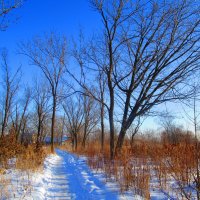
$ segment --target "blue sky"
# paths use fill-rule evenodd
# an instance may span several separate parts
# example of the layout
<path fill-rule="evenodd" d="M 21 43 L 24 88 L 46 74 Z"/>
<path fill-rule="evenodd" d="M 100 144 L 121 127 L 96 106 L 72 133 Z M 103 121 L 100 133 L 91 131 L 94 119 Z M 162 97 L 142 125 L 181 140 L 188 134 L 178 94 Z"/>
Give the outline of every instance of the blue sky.
<path fill-rule="evenodd" d="M 13 45 L 10 43 L 20 40 L 28 39 L 37 34 L 41 34 L 42 32 L 55 31 L 67 34 L 68 36 L 73 35 L 77 33 L 77 29 L 81 26 L 88 29 L 84 29 L 89 32 L 95 29 L 97 24 L 100 24 L 96 21 L 99 21 L 98 15 L 93 11 L 88 2 L 88 0 L 57 0 L 59 1 L 51 0 L 41 0 L 43 1 L 35 0 L 28 0 L 23 6 L 23 7 L 19 9 L 12 13 L 12 18 L 13 20 L 13 15 L 20 18 L 14 25 L 14 23 L 10 25 L 6 32 L 1 33 L 1 45 Z M 9 41 L 5 41 L 5 39 L 12 39 Z"/>
<path fill-rule="evenodd" d="M 101 26 L 100 19 L 96 12 L 90 7 L 88 0 L 41 0 L 27 0 L 21 8 L 16 10 L 10 14 L 8 19 L 11 21 L 7 30 L 3 32 L 0 32 L 0 48 L 7 48 L 9 55 L 9 61 L 11 65 L 12 69 L 18 68 L 22 64 L 23 82 L 32 84 L 31 83 L 38 74 L 39 70 L 33 66 L 29 66 L 27 60 L 24 56 L 17 54 L 17 44 L 21 41 L 25 41 L 29 40 L 35 36 L 54 31 L 59 34 L 64 34 L 70 40 L 73 36 L 75 39 L 78 34 L 81 27 L 85 34 L 90 35 L 95 31 L 99 29 L 99 26 Z M 154 118 L 149 118 L 145 124 L 145 127 L 152 128 L 156 127 Z M 170 106 L 169 111 L 170 111 L 177 107 L 176 106 Z M 15 21 L 16 17 L 18 19 Z"/>
<path fill-rule="evenodd" d="M 22 56 L 16 54 L 17 50 L 17 44 L 21 41 L 26 41 L 37 35 L 39 35 L 53 31 L 59 34 L 63 34 L 67 36 L 67 38 L 76 37 L 81 27 L 86 34 L 90 34 L 96 29 L 98 29 L 98 25 L 100 21 L 97 14 L 93 11 L 89 4 L 89 0 L 41 0 L 27 0 L 21 8 L 16 10 L 10 14 L 8 18 L 10 22 L 8 29 L 4 32 L 0 32 L 0 48 L 7 48 L 9 53 L 9 59 L 12 69 L 16 68 L 20 65 L 22 65 L 23 77 L 25 83 L 30 81 L 34 75 L 37 70 L 34 66 L 28 66 L 27 60 Z"/>

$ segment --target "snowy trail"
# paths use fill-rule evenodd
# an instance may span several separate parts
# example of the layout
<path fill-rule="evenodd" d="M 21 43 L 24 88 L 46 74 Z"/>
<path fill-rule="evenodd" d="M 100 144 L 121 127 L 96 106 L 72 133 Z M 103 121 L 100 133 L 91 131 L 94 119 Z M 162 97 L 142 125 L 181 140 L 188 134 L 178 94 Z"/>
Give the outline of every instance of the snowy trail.
<path fill-rule="evenodd" d="M 122 200 L 133 199 L 133 197 L 130 198 L 126 195 L 120 195 L 118 186 L 115 182 L 109 183 L 104 182 L 103 174 L 99 174 L 93 173 L 86 163 L 86 159 L 82 157 L 80 158 L 75 155 L 59 149 L 56 149 L 56 154 L 51 155 L 47 156 L 44 162 L 44 168 L 43 172 L 33 172 L 27 173 L 22 171 L 16 170 L 10 170 L 8 174 L 4 175 L 12 180 L 7 191 L 10 191 L 8 195 L 2 194 L 0 195 L 0 199 L 7 200 L 22 200 L 20 199 L 29 200 L 114 200 L 118 199 Z M 0 189 L 2 188 L 0 184 Z"/>
<path fill-rule="evenodd" d="M 43 192 L 42 199 L 52 199 L 65 200 L 72 199 L 71 196 L 69 192 L 68 184 L 68 180 L 66 170 L 66 164 L 63 159 L 63 158 L 57 155 L 51 155 L 53 156 L 49 156 L 48 159 L 45 160 L 44 167 L 45 171 L 44 169 L 43 189 Z"/>
<path fill-rule="evenodd" d="M 56 154 L 47 156 L 44 162 L 44 170 L 36 172 L 23 171 L 15 169 L 8 169 L 5 174 L 1 175 L 1 179 L 6 186 L 0 184 L 0 199 L 5 200 L 44 200 L 118 200 L 142 200 L 146 199 L 139 195 L 135 194 L 131 190 L 124 193 L 125 194 L 120 194 L 120 190 L 119 186 L 115 181 L 105 182 L 105 174 L 102 172 L 97 173 L 89 168 L 86 161 L 86 158 L 82 157 L 78 157 L 75 155 L 59 149 L 56 149 Z M 176 194 L 171 189 L 169 194 L 161 189 L 159 186 L 159 182 L 155 176 L 150 183 L 150 195 L 152 200 L 172 200 L 179 199 Z M 173 180 L 170 181 L 171 187 L 177 187 Z"/>
<path fill-rule="evenodd" d="M 91 170 L 88 167 L 83 159 L 78 159 L 76 156 L 61 150 L 57 149 L 56 151 L 58 159 L 55 163 L 54 168 L 51 168 L 52 174 L 51 179 L 47 181 L 54 189 L 53 193 L 51 193 L 48 188 L 46 197 L 51 197 L 52 195 L 56 196 L 56 192 L 59 195 L 63 195 L 64 199 L 80 199 L 89 200 L 96 199 L 101 200 L 106 199 L 110 199 L 114 200 L 117 199 L 117 193 L 109 190 L 105 185 L 106 184 L 102 182 L 92 174 Z M 55 187 L 57 182 L 61 183 L 60 182 L 61 175 L 63 184 L 57 185 L 56 189 Z M 60 199 L 62 198 L 57 198 Z"/>

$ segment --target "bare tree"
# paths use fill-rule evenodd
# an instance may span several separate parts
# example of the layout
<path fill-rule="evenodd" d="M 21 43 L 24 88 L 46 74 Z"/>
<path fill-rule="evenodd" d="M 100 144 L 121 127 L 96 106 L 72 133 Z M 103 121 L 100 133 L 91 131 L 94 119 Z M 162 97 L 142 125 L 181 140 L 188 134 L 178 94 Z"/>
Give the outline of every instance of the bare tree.
<path fill-rule="evenodd" d="M 31 99 L 31 89 L 29 88 L 25 88 L 24 94 L 22 99 L 21 97 L 21 101 L 20 104 L 16 103 L 16 108 L 14 112 L 13 113 L 15 112 L 15 116 L 16 117 L 12 116 L 13 126 L 16 134 L 16 138 L 17 140 L 22 142 L 22 138 L 24 137 L 25 132 L 24 132 L 26 128 L 27 124 L 27 120 L 29 115 L 28 111 L 28 107 L 30 103 Z"/>
<path fill-rule="evenodd" d="M 138 134 L 139 130 L 142 125 L 144 121 L 145 120 L 141 119 L 141 117 L 138 117 L 136 121 L 135 119 L 135 123 L 133 123 L 129 129 L 130 139 L 130 144 L 133 149 L 134 139 L 135 135 Z"/>
<path fill-rule="evenodd" d="M 111 1 L 91 0 L 92 7 L 99 13 L 103 23 L 102 35 L 96 39 L 97 43 L 91 44 L 87 54 L 91 64 L 86 68 L 98 71 L 100 70 L 106 75 L 106 83 L 108 90 L 108 100 L 105 104 L 108 110 L 110 130 L 110 154 L 112 159 L 114 156 L 114 129 L 114 115 L 116 111 L 122 116 L 121 121 L 121 126 L 115 152 L 120 152 L 127 131 L 136 118 L 147 114 L 153 107 L 164 102 L 186 97 L 187 95 L 182 82 L 198 69 L 200 55 L 198 42 L 200 38 L 199 31 L 199 2 L 185 1 L 186 0 L 173 2 L 169 1 L 139 1 L 123 0 Z M 84 87 L 86 87 L 84 83 L 80 83 Z"/>
<path fill-rule="evenodd" d="M 83 109 L 84 113 L 83 126 L 83 133 L 82 146 L 85 147 L 86 143 L 87 138 L 88 140 L 89 135 L 94 129 L 97 125 L 99 121 L 99 116 L 97 108 L 98 105 L 96 101 L 91 97 L 84 95 L 83 96 Z"/>
<path fill-rule="evenodd" d="M 65 141 L 65 134 L 69 132 L 67 132 L 69 127 L 68 125 L 67 127 L 67 121 L 65 111 L 63 115 L 59 115 L 56 119 L 55 136 L 55 142 L 60 145 L 64 143 L 63 142 Z M 63 110 L 62 111 L 63 113 Z"/>
<path fill-rule="evenodd" d="M 36 80 L 36 84 L 34 88 L 34 94 L 33 98 L 36 111 L 36 122 L 37 132 L 36 145 L 36 149 L 38 149 L 40 144 L 42 140 L 42 136 L 44 132 L 44 124 L 48 116 L 50 110 L 49 105 L 49 88 L 43 83 L 38 83 Z"/>
<path fill-rule="evenodd" d="M 20 52 L 27 56 L 30 60 L 31 64 L 36 66 L 40 68 L 49 84 L 51 89 L 52 103 L 52 114 L 51 137 L 51 147 L 52 153 L 54 150 L 54 131 L 55 125 L 56 111 L 61 95 L 61 80 L 65 72 L 66 62 L 67 50 L 66 43 L 66 39 L 65 37 L 61 37 L 52 33 L 52 34 L 44 36 L 46 37 L 44 38 L 37 38 L 33 39 L 33 41 L 27 44 L 22 43 L 20 46 Z"/>
<path fill-rule="evenodd" d="M 83 126 L 84 113 L 83 108 L 83 103 L 80 95 L 73 98 L 71 97 L 70 97 L 67 102 L 63 105 L 63 107 L 66 117 L 66 126 L 70 134 L 72 142 L 72 148 L 75 150 L 77 150 L 78 144 L 78 136 L 80 133 L 81 129 Z"/>
<path fill-rule="evenodd" d="M 161 138 L 163 143 L 169 143 L 175 145 L 179 144 L 183 139 L 184 133 L 182 126 L 176 123 L 176 121 L 175 121 L 177 116 L 173 115 L 173 113 L 171 113 L 167 110 L 165 111 L 160 113 L 160 115 L 158 117 L 158 124 L 162 127 L 163 131 L 161 133 Z"/>
<path fill-rule="evenodd" d="M 13 75 L 11 75 L 10 67 L 9 69 L 7 58 L 7 52 L 4 51 L 2 54 L 2 62 L 3 60 L 2 66 L 4 71 L 3 86 L 3 91 L 4 91 L 2 95 L 2 107 L 1 111 L 2 116 L 1 127 L 1 136 L 2 138 L 5 134 L 5 130 L 8 124 L 8 122 L 12 109 L 14 99 L 19 88 L 20 76 L 20 69 L 19 67 Z"/>
<path fill-rule="evenodd" d="M 66 119 L 66 115 L 64 114 L 65 115 L 61 116 L 57 119 L 56 126 L 57 139 L 57 143 L 60 144 L 62 144 L 64 135 L 65 130 L 66 132 L 66 127 L 65 123 Z"/>
<path fill-rule="evenodd" d="M 7 16 L 11 11 L 17 8 L 21 7 L 24 1 L 22 0 L 14 0 L 16 1 L 10 0 L 1 0 L 0 3 L 0 30 L 4 30 L 6 29 L 8 25 Z"/>
<path fill-rule="evenodd" d="M 105 94 L 106 84 L 106 80 L 104 75 L 105 74 L 100 71 L 102 70 L 99 70 L 99 76 L 97 78 L 99 81 L 99 98 L 100 102 L 99 100 L 100 108 L 100 115 L 101 131 L 101 149 L 103 152 L 104 148 L 105 132 L 105 125 L 104 121 L 105 115 L 105 104 L 104 106 L 105 100 Z"/>
<path fill-rule="evenodd" d="M 199 86 L 199 82 L 198 75 L 196 78 L 194 74 L 194 76 L 192 76 L 192 83 L 188 83 L 189 87 L 191 87 L 193 92 L 192 97 L 192 98 L 186 101 L 182 101 L 182 102 L 184 105 L 184 107 L 189 108 L 192 112 L 191 113 L 185 110 L 185 108 L 184 108 L 184 112 L 187 118 L 191 123 L 193 127 L 194 132 L 195 144 L 194 159 L 195 157 L 195 168 L 194 172 L 192 172 L 193 179 L 194 179 L 196 194 L 197 199 L 200 199 L 200 174 L 199 163 L 200 165 L 199 158 L 200 154 L 199 153 L 199 134 L 198 136 L 199 128 L 199 119 L 200 113 L 197 105 L 199 100 L 200 90 Z M 184 188 L 185 187 L 181 187 L 181 189 L 182 193 L 186 196 L 187 199 L 187 193 L 185 193 Z"/>

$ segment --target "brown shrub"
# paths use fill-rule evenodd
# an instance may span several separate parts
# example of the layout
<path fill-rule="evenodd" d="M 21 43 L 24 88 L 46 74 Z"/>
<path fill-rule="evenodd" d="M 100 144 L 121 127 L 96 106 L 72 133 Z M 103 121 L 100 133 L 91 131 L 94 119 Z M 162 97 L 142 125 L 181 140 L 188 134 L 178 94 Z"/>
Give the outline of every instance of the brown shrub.
<path fill-rule="evenodd" d="M 9 168 L 9 160 L 14 158 L 16 159 L 15 164 L 14 162 L 16 168 L 23 169 L 23 170 L 28 169 L 35 169 L 43 165 L 43 161 L 46 156 L 50 152 L 48 147 L 41 147 L 36 149 L 36 147 L 34 144 L 26 146 L 23 145 L 16 141 L 16 137 L 15 134 L 10 134 L 0 139 L 0 167 L 3 171 L 4 168 Z"/>
<path fill-rule="evenodd" d="M 167 182 L 169 179 L 169 177 L 173 177 L 177 181 L 181 182 L 183 185 L 191 183 L 193 180 L 194 171 L 197 169 L 197 165 L 196 160 L 198 155 L 199 159 L 199 149 L 197 149 L 193 140 L 188 141 L 186 137 L 181 139 L 179 143 L 173 144 L 170 142 L 164 142 L 161 140 L 157 140 L 142 138 L 135 140 L 131 146 L 129 141 L 125 142 L 125 145 L 124 145 L 120 155 L 113 160 L 109 160 L 109 142 L 107 141 L 105 142 L 104 151 L 101 151 L 101 143 L 97 140 L 92 141 L 84 148 L 79 147 L 76 153 L 82 155 L 86 155 L 88 158 L 88 163 L 91 168 L 98 170 L 103 170 L 106 175 L 106 179 L 109 180 L 114 178 L 120 184 L 121 192 L 123 192 L 129 189 L 133 189 L 136 194 L 142 195 L 145 199 L 149 199 L 149 188 L 152 170 L 153 170 L 160 183 L 160 187 L 167 190 Z M 182 193 L 181 189 L 176 193 Z M 183 186 L 181 184 L 180 188 Z"/>

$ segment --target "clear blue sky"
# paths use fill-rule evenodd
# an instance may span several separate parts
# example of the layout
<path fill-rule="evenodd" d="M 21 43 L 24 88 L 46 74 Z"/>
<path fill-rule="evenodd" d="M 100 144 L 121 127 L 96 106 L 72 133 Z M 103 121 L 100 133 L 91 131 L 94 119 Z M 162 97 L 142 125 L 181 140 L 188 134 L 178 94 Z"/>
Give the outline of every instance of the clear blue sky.
<path fill-rule="evenodd" d="M 101 25 L 99 16 L 97 14 L 90 6 L 88 0 L 27 0 L 24 5 L 20 8 L 11 13 L 8 18 L 11 22 L 7 30 L 3 32 L 0 32 L 0 48 L 7 48 L 9 53 L 9 59 L 12 69 L 18 68 L 21 63 L 23 74 L 23 82 L 26 83 L 26 82 L 31 83 L 33 79 L 38 73 L 38 69 L 33 66 L 29 66 L 27 60 L 24 56 L 18 55 L 16 54 L 17 50 L 17 44 L 21 41 L 26 41 L 37 35 L 39 35 L 53 31 L 57 32 L 57 33 L 66 35 L 70 39 L 77 36 L 81 27 L 87 35 L 91 34 L 96 30 L 98 30 Z M 155 128 L 155 119 L 149 118 L 146 123 L 146 127 Z M 19 18 L 16 22 L 12 22 L 15 18 Z"/>
<path fill-rule="evenodd" d="M 9 60 L 11 65 L 13 69 L 18 67 L 21 63 L 24 76 L 24 82 L 29 82 L 37 68 L 28 66 L 27 60 L 24 56 L 16 55 L 17 48 L 17 44 L 21 41 L 26 41 L 30 39 L 36 35 L 39 35 L 53 31 L 54 31 L 60 34 L 64 34 L 69 38 L 78 36 L 78 32 L 81 27 L 86 34 L 91 34 L 94 30 L 98 28 L 100 20 L 97 15 L 90 6 L 88 0 L 27 0 L 21 8 L 16 10 L 9 15 L 10 24 L 7 30 L 3 32 L 0 32 L 0 48 L 7 48 L 9 53 Z M 18 17 L 17 21 L 13 21 Z"/>

